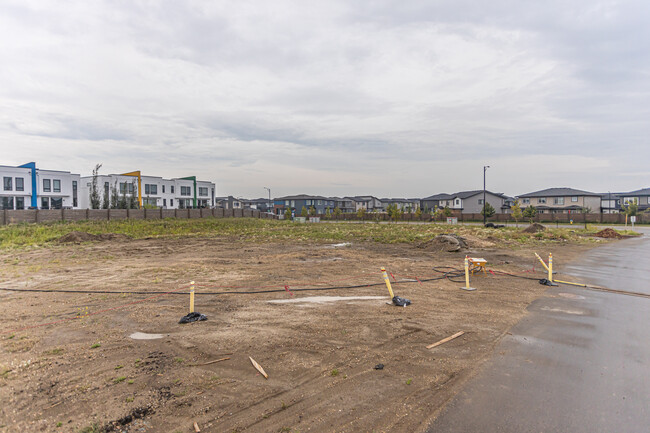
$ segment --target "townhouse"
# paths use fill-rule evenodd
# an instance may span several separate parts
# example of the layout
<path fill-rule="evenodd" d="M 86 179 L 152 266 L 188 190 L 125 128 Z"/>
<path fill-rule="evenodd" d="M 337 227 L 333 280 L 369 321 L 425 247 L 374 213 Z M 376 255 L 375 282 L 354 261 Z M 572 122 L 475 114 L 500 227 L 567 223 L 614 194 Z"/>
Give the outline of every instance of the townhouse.
<path fill-rule="evenodd" d="M 586 207 L 592 212 L 600 212 L 602 196 L 600 194 L 564 187 L 560 188 L 550 188 L 538 191 L 520 195 L 517 197 L 522 208 L 532 205 L 536 208 L 538 213 L 566 213 L 579 212 Z"/>
<path fill-rule="evenodd" d="M 325 214 L 328 207 L 332 211 L 334 210 L 336 202 L 333 198 L 303 194 L 281 197 L 274 199 L 274 214 L 282 214 L 288 209 L 292 211 L 297 215 L 300 215 L 303 207 L 308 210 L 313 207 L 316 211 L 317 214 Z"/>
<path fill-rule="evenodd" d="M 0 190 L 0 209 L 14 210 L 29 209 L 48 209 L 79 208 L 79 199 L 80 175 L 65 171 L 38 169 L 34 161 L 17 167 L 9 166 L 0 166 L 0 176 L 2 180 L 2 186 Z"/>
<path fill-rule="evenodd" d="M 633 191 L 624 193 L 620 193 L 621 205 L 626 206 L 630 203 L 636 201 L 638 206 L 638 210 L 641 212 L 647 211 L 650 207 L 650 188 L 645 188 Z"/>
<path fill-rule="evenodd" d="M 369 196 L 356 196 L 346 197 L 344 198 L 349 199 L 355 204 L 355 212 L 363 209 L 368 212 L 382 212 L 384 209 L 381 200 L 376 197 L 367 195 Z"/>
<path fill-rule="evenodd" d="M 452 194 L 443 193 L 430 196 L 420 200 L 420 207 L 424 210 L 434 210 L 436 207 L 441 208 L 449 207 L 450 209 L 459 211 L 464 214 L 477 214 L 481 213 L 484 205 L 484 190 L 472 190 L 470 191 L 463 191 Z M 510 206 L 514 203 L 514 199 L 501 193 L 496 193 L 489 191 L 485 191 L 485 200 L 494 208 L 496 213 L 511 213 Z"/>
<path fill-rule="evenodd" d="M 420 199 L 395 198 L 381 198 L 380 201 L 382 204 L 382 210 L 386 211 L 391 204 L 396 205 L 398 209 L 408 212 L 413 212 L 420 207 Z"/>
<path fill-rule="evenodd" d="M 195 177 L 168 179 L 156 176 L 142 176 L 138 171 L 126 174 L 97 175 L 97 187 L 100 199 L 100 207 L 104 207 L 107 202 L 109 206 L 121 197 L 136 197 L 140 207 L 154 207 L 166 209 L 180 209 L 213 207 L 215 202 L 215 195 L 216 187 L 214 183 L 203 181 L 197 181 Z M 92 188 L 93 176 L 86 176 L 81 178 L 79 201 L 81 208 L 91 208 L 90 195 Z"/>

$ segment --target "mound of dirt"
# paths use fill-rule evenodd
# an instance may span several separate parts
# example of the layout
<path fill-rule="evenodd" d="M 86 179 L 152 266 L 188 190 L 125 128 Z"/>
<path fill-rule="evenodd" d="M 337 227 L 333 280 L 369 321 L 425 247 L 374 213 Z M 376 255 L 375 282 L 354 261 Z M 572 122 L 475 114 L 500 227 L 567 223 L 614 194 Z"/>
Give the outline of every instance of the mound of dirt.
<path fill-rule="evenodd" d="M 109 233 L 105 233 L 97 235 L 91 234 L 86 232 L 74 231 L 60 237 L 57 241 L 60 243 L 77 243 L 97 241 L 104 241 L 117 240 L 119 241 L 128 240 L 131 238 L 128 236 L 123 234 Z"/>
<path fill-rule="evenodd" d="M 437 251 L 457 252 L 468 247 L 466 239 L 455 234 L 441 234 L 428 241 L 422 243 L 417 247 Z"/>
<path fill-rule="evenodd" d="M 542 225 L 537 223 L 533 223 L 521 232 L 528 233 L 536 233 L 541 232 L 547 230 L 545 229 L 547 228 Z"/>
<path fill-rule="evenodd" d="M 620 234 L 614 230 L 610 228 L 607 228 L 595 234 L 594 236 L 604 238 L 616 239 L 620 239 L 624 236 Z"/>

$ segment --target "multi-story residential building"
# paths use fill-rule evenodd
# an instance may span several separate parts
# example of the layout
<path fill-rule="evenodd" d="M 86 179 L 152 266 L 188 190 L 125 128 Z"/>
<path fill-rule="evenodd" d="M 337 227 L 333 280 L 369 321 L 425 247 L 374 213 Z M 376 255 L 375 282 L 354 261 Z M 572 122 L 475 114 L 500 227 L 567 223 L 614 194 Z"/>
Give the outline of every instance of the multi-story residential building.
<path fill-rule="evenodd" d="M 473 190 L 471 191 L 463 191 L 452 194 L 443 193 L 430 196 L 420 200 L 420 205 L 423 210 L 432 210 L 436 208 L 443 208 L 448 207 L 453 210 L 457 210 L 465 214 L 474 214 L 481 213 L 483 208 L 484 190 Z M 496 193 L 489 191 L 485 191 L 485 200 L 494 208 L 496 213 L 510 213 L 510 207 L 515 200 L 501 193 Z"/>
<path fill-rule="evenodd" d="M 45 170 L 37 168 L 34 161 L 17 167 L 7 166 L 0 166 L 0 176 L 2 180 L 2 186 L 0 190 L 0 209 L 48 209 L 79 208 L 79 198 L 80 175 L 65 171 Z"/>
<path fill-rule="evenodd" d="M 266 198 L 259 198 L 257 199 L 242 199 L 241 201 L 243 205 L 244 209 L 256 209 L 262 212 L 269 212 L 272 208 L 273 202 Z"/>
<path fill-rule="evenodd" d="M 343 213 L 352 213 L 356 212 L 356 203 L 350 198 L 333 197 L 329 198 L 335 202 L 334 209 L 338 208 Z"/>
<path fill-rule="evenodd" d="M 621 193 L 615 193 L 609 192 L 599 194 L 601 198 L 600 212 L 607 214 L 615 213 L 619 213 L 621 209 Z"/>
<path fill-rule="evenodd" d="M 398 209 L 406 211 L 415 212 L 416 209 L 420 207 L 420 199 L 395 198 L 381 198 L 382 207 L 383 211 L 386 211 L 389 205 L 393 204 L 397 206 Z"/>
<path fill-rule="evenodd" d="M 276 214 L 284 213 L 288 208 L 299 215 L 304 207 L 308 210 L 313 207 L 316 211 L 317 214 L 325 214 L 328 207 L 332 211 L 335 209 L 336 199 L 319 196 L 315 196 L 303 194 L 276 198 L 274 200 L 274 209 Z"/>
<path fill-rule="evenodd" d="M 232 196 L 228 196 L 226 197 L 216 197 L 216 207 L 220 208 L 229 209 L 245 209 L 245 199 L 239 199 Z"/>
<path fill-rule="evenodd" d="M 585 208 L 589 209 L 593 212 L 599 212 L 601 208 L 601 202 L 602 196 L 599 194 L 565 187 L 563 188 L 551 188 L 525 194 L 518 196 L 522 208 L 531 205 L 535 207 L 539 213 L 570 213 L 580 211 Z"/>
<path fill-rule="evenodd" d="M 355 211 L 359 211 L 360 209 L 364 209 L 369 212 L 383 212 L 383 206 L 381 200 L 376 197 L 372 196 L 353 196 L 344 198 L 352 200 L 355 204 Z"/>
<path fill-rule="evenodd" d="M 194 177 L 174 179 L 166 179 L 156 176 L 147 176 L 128 174 L 97 175 L 97 187 L 103 208 L 104 197 L 108 198 L 109 206 L 114 195 L 128 197 L 137 196 L 141 206 L 149 206 L 167 209 L 177 209 L 210 207 L 214 206 L 215 193 L 216 187 L 214 183 L 203 181 L 197 181 Z M 90 194 L 92 186 L 93 176 L 86 176 L 81 178 L 80 193 L 80 208 L 90 208 Z"/>
<path fill-rule="evenodd" d="M 620 193 L 621 205 L 626 207 L 628 204 L 636 201 L 638 206 L 638 210 L 642 212 L 650 209 L 650 188 L 641 189 L 624 193 Z"/>

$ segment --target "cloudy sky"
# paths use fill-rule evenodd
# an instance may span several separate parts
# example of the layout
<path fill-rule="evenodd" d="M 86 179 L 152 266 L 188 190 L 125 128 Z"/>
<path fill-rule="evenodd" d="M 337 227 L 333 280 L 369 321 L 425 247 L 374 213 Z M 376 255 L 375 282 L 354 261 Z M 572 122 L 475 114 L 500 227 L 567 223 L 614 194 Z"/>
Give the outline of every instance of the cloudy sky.
<path fill-rule="evenodd" d="M 167 177 L 195 175 L 217 183 L 218 194 L 251 197 L 266 196 L 265 185 L 277 196 L 297 193 L 423 197 L 435 193 L 482 188 L 483 165 L 488 165 L 488 189 L 513 195 L 553 186 L 567 186 L 601 192 L 650 187 L 650 5 L 649 1 L 549 0 L 539 2 L 515 0 L 391 1 L 387 0 L 207 1 L 99 1 L 0 0 L 0 166 L 36 161 L 41 168 L 66 170 L 88 175 L 95 163 L 103 163 L 102 173 L 134 171 Z"/>

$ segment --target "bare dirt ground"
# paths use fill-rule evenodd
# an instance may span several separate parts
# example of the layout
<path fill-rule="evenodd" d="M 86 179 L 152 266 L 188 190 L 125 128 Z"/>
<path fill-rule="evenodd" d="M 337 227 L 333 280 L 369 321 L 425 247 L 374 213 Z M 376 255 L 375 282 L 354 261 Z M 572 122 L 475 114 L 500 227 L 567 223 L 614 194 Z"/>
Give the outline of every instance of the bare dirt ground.
<path fill-rule="evenodd" d="M 379 269 L 384 265 L 397 279 L 434 277 L 434 266 L 462 267 L 464 253 L 433 251 L 411 245 L 383 245 L 365 242 L 339 246 L 316 243 L 288 244 L 279 243 L 259 244 L 228 238 L 179 238 L 131 241 L 117 240 L 77 245 L 60 245 L 2 254 L 0 288 L 130 291 L 177 290 L 191 280 L 197 281 L 196 310 L 208 316 L 208 320 L 180 326 L 179 319 L 188 312 L 189 295 L 170 294 L 142 301 L 147 296 L 127 294 L 32 293 L 0 291 L 0 307 L 3 311 L 0 340 L 0 431 L 63 431 L 193 432 L 195 421 L 203 432 L 420 432 L 488 356 L 502 335 L 526 313 L 526 306 L 546 289 L 535 281 L 491 275 L 473 277 L 474 293 L 458 290 L 462 283 L 445 280 L 395 284 L 395 293 L 414 302 L 407 308 L 391 306 L 385 285 L 323 291 L 296 291 L 301 288 L 383 283 Z M 532 267 L 535 258 L 530 250 L 499 250 L 482 246 L 469 254 L 486 258 L 493 269 L 521 272 Z M 381 299 L 279 303 L 267 302 L 316 296 L 385 296 Z M 559 244 L 552 247 L 556 265 L 569 261 L 588 246 Z M 276 293 L 210 295 L 203 292 L 244 290 L 237 287 L 280 290 Z M 462 330 L 465 335 L 431 350 L 425 346 Z M 129 337 L 134 332 L 163 334 L 162 339 L 136 340 Z M 266 380 L 252 367 L 249 356 L 262 365 L 270 377 Z M 46 326 L 33 326 L 79 316 L 83 317 Z M 227 357 L 231 359 L 211 364 L 206 362 Z M 385 365 L 383 370 L 373 369 L 379 362 Z M 287 283 L 294 296 L 283 289 Z"/>

